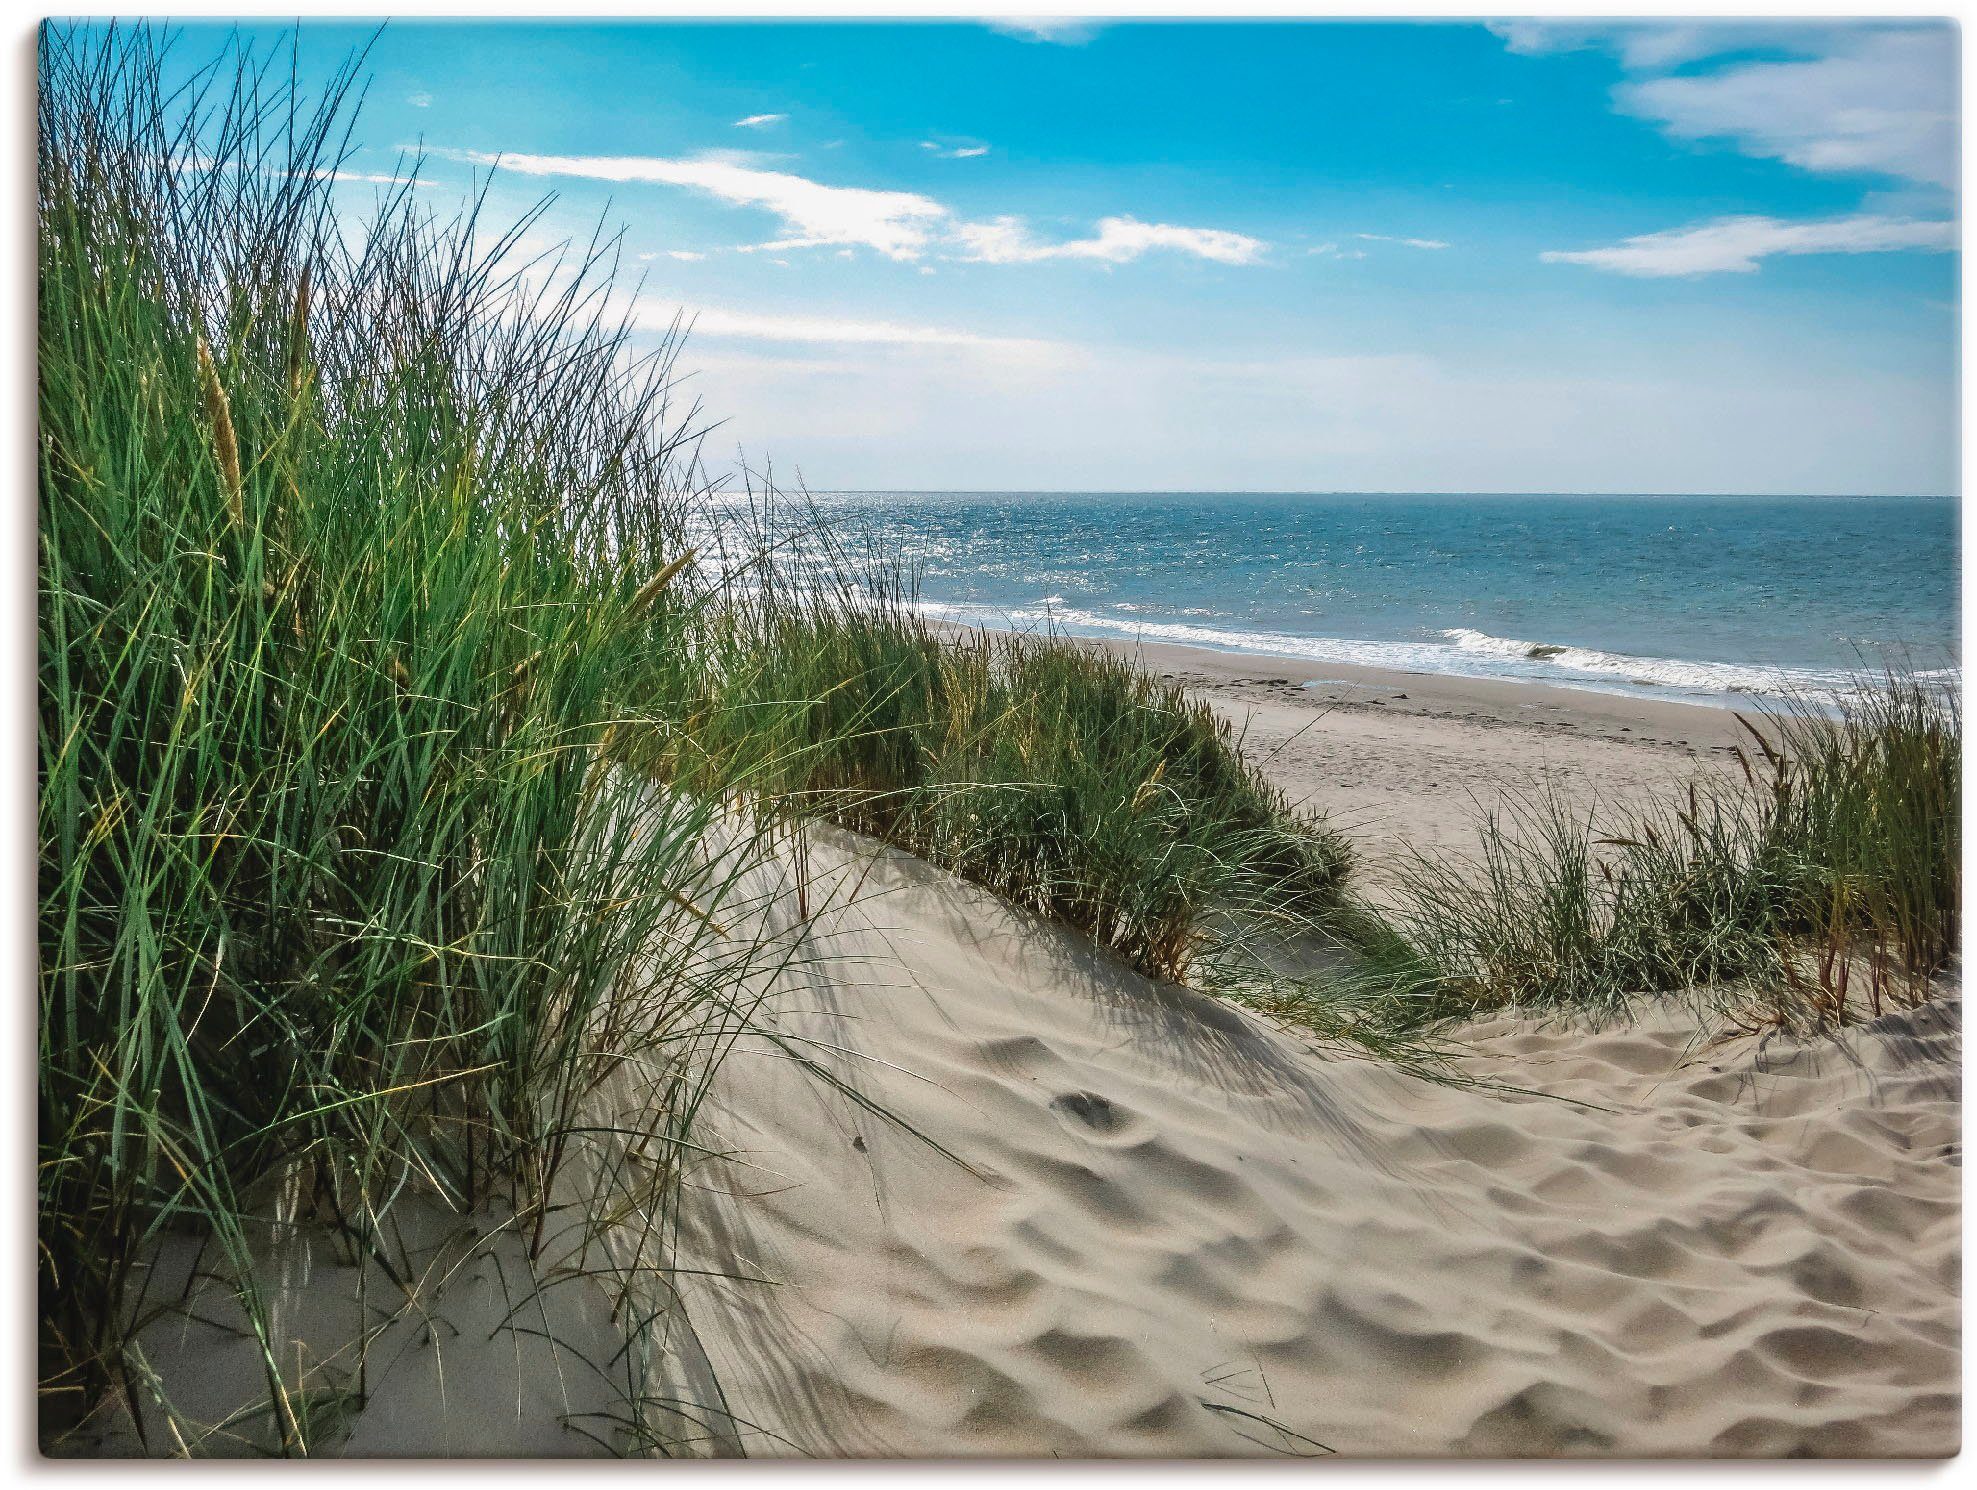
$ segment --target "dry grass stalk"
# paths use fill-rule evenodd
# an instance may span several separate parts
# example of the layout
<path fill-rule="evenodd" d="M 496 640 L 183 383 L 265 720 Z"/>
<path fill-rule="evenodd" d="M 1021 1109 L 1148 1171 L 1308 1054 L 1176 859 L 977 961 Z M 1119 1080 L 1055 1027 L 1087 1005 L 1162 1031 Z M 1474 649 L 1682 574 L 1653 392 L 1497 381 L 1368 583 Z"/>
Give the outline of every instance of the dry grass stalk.
<path fill-rule="evenodd" d="M 230 519 L 235 528 L 245 527 L 244 494 L 238 446 L 227 397 L 205 339 L 199 337 L 196 346 L 199 374 Z"/>
<path fill-rule="evenodd" d="M 288 368 L 288 381 L 291 397 L 300 396 L 306 365 L 308 319 L 312 285 L 311 265 L 305 262 L 299 278 L 290 329 Z"/>
<path fill-rule="evenodd" d="M 697 550 L 689 549 L 666 565 L 640 588 L 631 601 L 628 612 L 633 618 L 642 615 L 680 572 L 697 557 Z"/>

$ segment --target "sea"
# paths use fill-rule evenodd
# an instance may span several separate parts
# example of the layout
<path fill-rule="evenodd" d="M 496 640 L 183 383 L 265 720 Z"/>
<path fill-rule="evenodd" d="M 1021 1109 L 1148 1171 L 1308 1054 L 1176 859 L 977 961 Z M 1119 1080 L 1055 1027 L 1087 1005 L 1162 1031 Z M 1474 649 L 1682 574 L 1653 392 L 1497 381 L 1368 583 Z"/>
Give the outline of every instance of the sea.
<path fill-rule="evenodd" d="M 811 494 L 833 530 L 910 569 L 921 610 L 935 618 L 1006 628 L 1173 642 L 1237 653 L 1528 681 L 1731 705 L 1779 694 L 1821 695 L 1888 663 L 1949 679 L 1958 665 L 1958 503 L 1952 498 L 1153 492 L 843 492 Z"/>

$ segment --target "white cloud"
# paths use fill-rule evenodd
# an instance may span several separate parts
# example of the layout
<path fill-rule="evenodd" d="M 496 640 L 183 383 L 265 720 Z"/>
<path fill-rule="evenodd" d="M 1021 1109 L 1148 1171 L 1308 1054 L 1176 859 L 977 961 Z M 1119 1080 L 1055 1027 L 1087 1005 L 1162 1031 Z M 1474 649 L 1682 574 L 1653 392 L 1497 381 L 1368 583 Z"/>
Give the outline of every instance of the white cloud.
<path fill-rule="evenodd" d="M 1745 154 L 1781 160 L 1816 173 L 1875 172 L 1946 188 L 1955 184 L 1957 166 L 1957 37 L 1949 25 L 1777 22 L 1620 23 L 1528 20 L 1491 23 L 1510 51 L 1531 55 L 1595 47 L 1613 52 L 1632 76 L 1613 91 L 1618 110 L 1653 122 L 1677 140 L 1727 142 Z M 1676 74 L 1675 69 L 1759 50 L 1775 55 Z"/>
<path fill-rule="evenodd" d="M 1449 242 L 1440 240 L 1397 236 L 1362 232 L 1353 235 L 1362 240 L 1395 243 L 1421 250 L 1437 250 L 1446 249 L 1452 246 Z"/>
<path fill-rule="evenodd" d="M 880 345 L 907 347 L 964 347 L 986 352 L 1029 355 L 1069 354 L 1069 345 L 1040 339 L 996 336 L 955 328 L 822 315 L 774 313 L 715 307 L 702 307 L 684 313 L 693 340 L 739 340 L 797 344 Z M 639 299 L 634 313 L 637 323 L 648 330 L 665 331 L 681 313 L 672 303 L 648 296 Z"/>
<path fill-rule="evenodd" d="M 342 183 L 357 183 L 391 187 L 429 187 L 430 183 L 421 182 L 411 175 L 361 171 L 344 168 L 325 169 L 315 169 L 307 174 L 314 178 Z"/>
<path fill-rule="evenodd" d="M 1486 28 L 1502 40 L 1509 52 L 1526 55 L 1540 55 L 1590 44 L 1590 40 L 1571 40 L 1572 33 L 1564 29 L 1569 23 L 1534 18 L 1485 21 Z"/>
<path fill-rule="evenodd" d="M 975 158 L 987 155 L 991 151 L 989 146 L 980 144 L 948 147 L 931 140 L 920 141 L 921 148 L 943 159 L 962 159 Z"/>
<path fill-rule="evenodd" d="M 1637 22 L 1529 18 L 1486 22 L 1487 28 L 1503 40 L 1508 51 L 1524 55 L 1544 55 L 1597 48 L 1613 52 L 1630 71 L 1668 68 L 1737 50 L 1757 49 L 1797 51 L 1812 44 L 1824 29 L 1800 23 L 1755 21 Z"/>
<path fill-rule="evenodd" d="M 1540 256 L 1546 262 L 1579 264 L 1640 277 L 1688 276 L 1724 272 L 1755 272 L 1763 258 L 1776 255 L 1887 252 L 1905 250 L 1947 251 L 1956 247 L 1956 225 L 1948 221 L 1858 215 L 1821 220 L 1793 222 L 1762 216 L 1732 216 L 1680 229 L 1635 236 L 1613 246 L 1581 251 L 1547 251 Z"/>
<path fill-rule="evenodd" d="M 1020 219 L 1004 216 L 991 221 L 960 224 L 954 232 L 967 251 L 963 256 L 974 261 L 998 264 L 1038 262 L 1053 259 L 1086 259 L 1112 263 L 1128 262 L 1155 248 L 1178 251 L 1220 263 L 1240 265 L 1256 262 L 1268 247 L 1262 241 L 1232 231 L 1146 223 L 1128 216 L 1101 218 L 1096 237 L 1059 243 L 1037 242 Z"/>
<path fill-rule="evenodd" d="M 434 152 L 527 175 L 573 176 L 604 181 L 658 183 L 696 190 L 733 204 L 759 207 L 781 218 L 789 236 L 761 247 L 773 249 L 835 245 L 867 246 L 894 260 L 916 259 L 929 248 L 933 228 L 949 215 L 944 205 L 917 193 L 831 186 L 784 172 L 755 169 L 719 159 L 609 156 L 496 155 L 475 151 Z"/>
<path fill-rule="evenodd" d="M 530 175 L 571 176 L 610 182 L 642 182 L 685 187 L 736 205 L 759 207 L 779 217 L 787 235 L 740 248 L 739 252 L 780 252 L 830 246 L 869 247 L 897 261 L 913 261 L 950 246 L 968 260 L 1008 265 L 1066 258 L 1124 264 L 1154 249 L 1175 251 L 1234 266 L 1256 262 L 1269 247 L 1262 240 L 1228 230 L 1141 222 L 1128 215 L 1100 219 L 1095 237 L 1058 243 L 1036 241 L 1021 218 L 1006 215 L 987 222 L 962 222 L 943 204 L 920 193 L 825 185 L 787 172 L 765 170 L 714 155 L 686 158 L 603 156 L 555 156 L 435 149 L 433 155 Z"/>
<path fill-rule="evenodd" d="M 685 250 L 668 250 L 665 255 L 675 260 L 686 262 L 696 262 L 706 259 L 705 252 Z"/>
<path fill-rule="evenodd" d="M 1744 63 L 1706 74 L 1657 77 L 1620 86 L 1615 97 L 1623 111 L 1654 121 L 1675 138 L 1730 141 L 1746 154 L 1779 159 L 1814 172 L 1876 172 L 1949 188 L 1956 180 L 1958 132 L 1955 38 L 1946 28 L 1864 32 L 1842 38 L 1830 53 L 1809 60 Z"/>
<path fill-rule="evenodd" d="M 799 158 L 792 152 L 717 147 L 697 151 L 690 159 L 696 163 L 709 163 L 727 165 L 746 169 L 775 170 L 778 163 Z"/>
<path fill-rule="evenodd" d="M 421 90 L 408 95 L 405 102 L 412 107 L 422 109 L 429 108 L 433 101 L 432 95 L 428 92 Z"/>
<path fill-rule="evenodd" d="M 753 129 L 765 128 L 784 122 L 788 116 L 782 113 L 765 113 L 747 116 L 734 121 L 733 127 Z"/>
<path fill-rule="evenodd" d="M 1029 42 L 1081 45 L 1089 41 L 1096 32 L 1100 23 L 1092 19 L 1058 15 L 1010 16 L 987 19 L 984 23 L 994 30 Z"/>

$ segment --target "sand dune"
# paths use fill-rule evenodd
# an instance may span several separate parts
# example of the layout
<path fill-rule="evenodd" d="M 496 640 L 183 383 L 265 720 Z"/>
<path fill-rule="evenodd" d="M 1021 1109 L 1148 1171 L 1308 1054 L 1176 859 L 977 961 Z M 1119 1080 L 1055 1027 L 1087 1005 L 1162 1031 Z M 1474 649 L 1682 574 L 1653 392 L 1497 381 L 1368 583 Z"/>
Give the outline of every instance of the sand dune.
<path fill-rule="evenodd" d="M 747 1036 L 723 1066 L 693 1138 L 715 1152 L 689 1171 L 676 1267 L 686 1315 L 668 1325 L 656 1382 L 623 1350 L 622 1321 L 665 1300 L 616 1298 L 576 1176 L 540 1259 L 500 1215 L 453 1217 L 416 1202 L 397 1209 L 403 1288 L 316 1227 L 290 1227 L 265 1264 L 277 1351 L 318 1453 L 558 1455 L 651 1448 L 654 1438 L 627 1432 L 626 1390 L 647 1396 L 646 1427 L 676 1450 L 768 1456 L 1945 1455 L 1959 1439 L 1959 1005 L 1954 996 L 1828 1040 L 1709 1043 L 1710 1028 L 1664 1002 L 1628 1026 L 1591 1031 L 1505 1018 L 1464 1030 L 1466 1086 L 1431 1083 L 1306 1042 L 1222 1002 L 1135 976 L 1086 942 L 904 855 L 831 830 L 813 830 L 802 922 L 786 864 L 756 870 L 757 912 L 792 952 L 763 1009 L 778 1037 Z M 145 1330 L 146 1359 L 182 1417 L 141 1444 L 113 1410 L 63 1452 L 254 1452 L 278 1443 L 260 1355 L 195 1242 L 171 1242 L 157 1259 L 148 1297 L 187 1300 Z M 637 1222 L 620 1226 L 619 1265 L 644 1256 Z M 840 1075 L 851 1092 L 819 1080 L 796 1056 Z"/>
<path fill-rule="evenodd" d="M 689 1311 L 754 1455 L 1194 1455 L 1279 1454 L 1940 1455 L 1958 1446 L 1958 1006 L 1950 1000 L 1816 1044 L 1744 1041 L 1706 1049 L 1697 1022 L 1666 1007 L 1603 1034 L 1504 1020 L 1472 1029 L 1468 1075 L 1530 1089 L 1524 1095 L 1429 1084 L 1372 1063 L 1319 1052 L 1221 1003 L 1140 979 L 1084 945 L 900 854 L 820 834 L 818 884 L 860 882 L 855 902 L 822 916 L 779 997 L 781 1025 L 953 1157 L 823 1085 L 757 1041 L 725 1067 L 705 1132 L 733 1156 L 699 1169 L 687 1210 L 689 1263 L 760 1271 L 774 1285 L 698 1282 Z"/>

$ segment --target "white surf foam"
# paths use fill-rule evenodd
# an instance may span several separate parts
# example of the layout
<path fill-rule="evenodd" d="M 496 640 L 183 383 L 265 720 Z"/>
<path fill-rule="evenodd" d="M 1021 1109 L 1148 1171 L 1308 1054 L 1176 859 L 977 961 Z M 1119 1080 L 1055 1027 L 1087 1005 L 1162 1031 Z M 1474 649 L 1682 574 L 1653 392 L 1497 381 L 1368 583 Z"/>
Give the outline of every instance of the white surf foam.
<path fill-rule="evenodd" d="M 1809 692 L 1825 693 L 1846 686 L 1845 673 L 1632 655 L 1570 645 L 1499 637 L 1466 628 L 1451 628 L 1440 633 L 1460 652 L 1526 665 L 1533 676 L 1579 673 L 1605 678 L 1616 677 L 1640 687 L 1662 687 L 1696 692 L 1770 696 Z"/>
<path fill-rule="evenodd" d="M 1728 705 L 1750 696 L 1826 699 L 1847 689 L 1850 675 L 1839 671 L 1772 667 L 1630 655 L 1568 645 L 1498 637 L 1467 628 L 1450 628 L 1425 641 L 1374 641 L 1234 629 L 1090 611 L 1051 604 L 1013 608 L 922 600 L 918 607 L 927 617 L 1007 629 L 1054 627 L 1075 635 L 1126 635 L 1229 652 L 1427 672 L 1541 682 L 1625 694 L 1675 693 Z"/>

